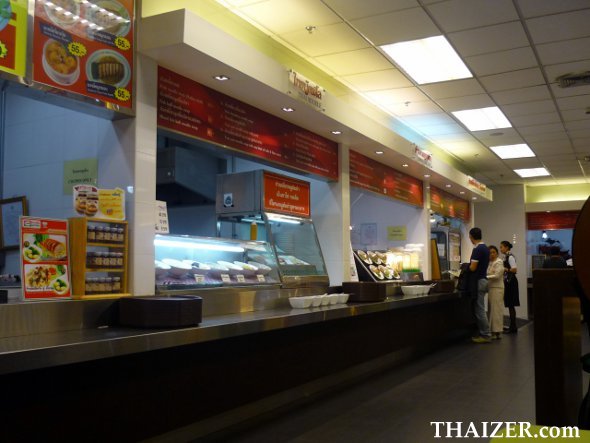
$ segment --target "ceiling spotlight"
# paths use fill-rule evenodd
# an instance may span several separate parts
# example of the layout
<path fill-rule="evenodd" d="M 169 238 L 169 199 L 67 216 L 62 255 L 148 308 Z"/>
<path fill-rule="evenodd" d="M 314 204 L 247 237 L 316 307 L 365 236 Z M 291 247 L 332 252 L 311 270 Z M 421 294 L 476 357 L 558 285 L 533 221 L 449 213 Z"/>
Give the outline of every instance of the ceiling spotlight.
<path fill-rule="evenodd" d="M 546 231 L 544 229 L 542 232 L 542 239 L 545 240 L 548 238 L 548 235 Z"/>
<path fill-rule="evenodd" d="M 295 110 L 294 108 L 288 107 L 284 107 L 281 109 L 285 112 L 294 112 Z"/>
<path fill-rule="evenodd" d="M 446 184 L 445 186 L 446 188 L 450 188 L 453 186 L 450 184 Z"/>
<path fill-rule="evenodd" d="M 402 167 L 406 168 L 410 166 L 409 165 L 405 163 L 401 165 L 403 166 Z"/>
<path fill-rule="evenodd" d="M 342 134 L 342 131 L 336 130 L 330 132 L 335 135 L 339 135 Z"/>
<path fill-rule="evenodd" d="M 472 200 L 477 200 L 477 197 L 472 197 Z"/>
<path fill-rule="evenodd" d="M 225 75 L 217 75 L 213 78 L 219 81 L 226 81 L 230 79 L 231 78 Z"/>
<path fill-rule="evenodd" d="M 383 155 L 384 153 L 384 151 L 382 151 L 378 150 L 380 151 L 375 151 L 375 154 L 379 155 Z"/>
<path fill-rule="evenodd" d="M 313 32 L 317 30 L 317 27 L 312 25 L 307 25 L 309 26 L 305 26 L 305 30 L 307 30 L 309 34 L 315 33 Z"/>
<path fill-rule="evenodd" d="M 465 191 L 460 191 L 460 194 L 463 195 L 465 194 Z"/>
<path fill-rule="evenodd" d="M 424 178 L 429 178 L 432 176 L 429 174 L 424 174 Z"/>

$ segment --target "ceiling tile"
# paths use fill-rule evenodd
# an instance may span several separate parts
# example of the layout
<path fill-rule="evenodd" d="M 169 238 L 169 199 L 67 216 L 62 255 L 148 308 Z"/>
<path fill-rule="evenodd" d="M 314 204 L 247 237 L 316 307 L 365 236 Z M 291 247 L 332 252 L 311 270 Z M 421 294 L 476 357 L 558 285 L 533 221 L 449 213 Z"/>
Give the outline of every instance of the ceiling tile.
<path fill-rule="evenodd" d="M 231 6 L 240 7 L 256 3 L 261 3 L 269 0 L 226 0 L 227 3 L 233 5 Z"/>
<path fill-rule="evenodd" d="M 553 147 L 546 147 L 548 146 L 543 147 L 531 146 L 532 149 L 535 154 L 540 157 L 548 155 L 565 154 L 569 154 L 573 153 L 573 149 L 569 146 Z"/>
<path fill-rule="evenodd" d="M 562 88 L 555 84 L 551 84 L 550 87 L 553 93 L 556 98 L 570 97 L 578 95 L 586 95 L 590 94 L 590 85 L 572 87 L 566 88 Z"/>
<path fill-rule="evenodd" d="M 486 94 L 480 94 L 474 95 L 460 97 L 441 99 L 436 101 L 446 110 L 451 112 L 460 110 L 471 109 L 475 109 L 495 106 L 495 104 L 491 98 Z"/>
<path fill-rule="evenodd" d="M 511 0 L 496 0 L 492 2 L 485 0 L 452 0 L 426 6 L 433 16 L 436 22 L 447 32 L 451 32 L 491 25 L 517 20 L 518 16 Z"/>
<path fill-rule="evenodd" d="M 335 24 L 343 20 L 322 3 L 315 0 L 270 0 L 265 2 L 242 7 L 241 12 L 253 20 L 263 25 L 263 27 L 276 34 L 282 34 L 292 32 L 298 30 L 304 30 L 306 26 L 312 25 L 320 28 L 326 25 Z M 280 14 L 276 12 L 280 10 Z"/>
<path fill-rule="evenodd" d="M 500 131 L 496 130 L 484 131 L 479 131 L 475 134 L 476 138 L 480 140 L 484 145 L 489 146 L 509 145 L 514 144 L 524 143 L 522 137 L 517 133 L 515 129 L 511 128 L 504 128 L 500 130 L 502 135 L 491 135 L 496 134 Z"/>
<path fill-rule="evenodd" d="M 539 125 L 529 126 L 525 126 L 518 128 L 519 132 L 527 139 L 527 137 L 533 134 L 536 136 L 543 134 L 557 133 L 564 130 L 563 124 L 559 123 L 553 123 L 555 124 Z"/>
<path fill-rule="evenodd" d="M 470 142 L 474 141 L 474 137 L 469 133 L 463 132 L 465 133 L 450 134 L 442 135 L 438 135 L 430 138 L 436 143 L 455 142 Z"/>
<path fill-rule="evenodd" d="M 534 157 L 529 157 L 531 158 L 509 159 L 504 160 L 510 169 L 516 169 L 535 168 L 542 167 L 542 165 L 538 158 Z"/>
<path fill-rule="evenodd" d="M 401 88 L 376 91 L 370 91 L 363 94 L 372 102 L 382 105 L 386 105 L 409 102 L 408 106 L 416 102 L 429 101 L 428 97 L 415 87 L 408 87 L 406 88 Z M 439 108 L 436 112 L 440 112 Z"/>
<path fill-rule="evenodd" d="M 586 129 L 582 129 L 572 130 L 568 131 L 568 133 L 572 139 L 573 140 L 581 139 L 585 138 L 590 137 L 590 128 Z"/>
<path fill-rule="evenodd" d="M 412 84 L 398 69 L 389 69 L 387 70 L 378 71 L 367 73 L 346 76 L 341 77 L 356 90 L 361 91 L 385 90 L 412 86 Z"/>
<path fill-rule="evenodd" d="M 516 21 L 514 22 L 506 23 L 458 32 L 448 34 L 448 38 L 462 57 L 466 57 L 476 55 L 506 50 L 521 47 L 528 46 L 529 43 L 523 28 L 520 22 Z"/>
<path fill-rule="evenodd" d="M 456 125 L 456 122 L 450 117 L 447 114 L 438 112 L 440 113 L 425 114 L 418 116 L 412 116 L 404 117 L 403 121 L 412 127 L 419 128 L 433 126 L 447 125 L 451 126 Z M 450 132 L 454 134 L 464 132 L 464 131 L 460 131 Z"/>
<path fill-rule="evenodd" d="M 479 84 L 476 79 L 464 79 L 462 80 L 458 80 L 433 84 L 424 85 L 420 88 L 433 99 L 437 100 L 447 98 L 465 96 L 485 93 L 484 89 Z"/>
<path fill-rule="evenodd" d="M 572 62 L 590 58 L 590 38 L 586 37 L 587 38 L 581 38 L 538 45 L 536 47 L 540 60 L 543 65 L 559 64 L 561 63 Z"/>
<path fill-rule="evenodd" d="M 564 153 L 551 155 L 547 155 L 539 156 L 539 157 L 543 162 L 547 161 L 551 162 L 556 161 L 564 161 L 568 160 L 573 161 L 577 161 L 577 156 L 576 154 L 572 152 L 573 153 Z"/>
<path fill-rule="evenodd" d="M 587 113 L 586 108 L 581 109 L 568 110 L 561 113 L 568 128 L 571 129 L 569 124 L 573 123 L 574 125 L 590 127 L 590 114 Z"/>
<path fill-rule="evenodd" d="M 563 111 L 568 110 L 585 108 L 590 107 L 590 94 L 583 95 L 570 97 L 558 98 L 556 99 L 559 109 Z"/>
<path fill-rule="evenodd" d="M 373 48 L 367 48 L 354 51 L 345 52 L 317 57 L 315 60 L 325 67 L 334 74 L 341 76 L 388 69 L 392 67 L 391 62 L 377 50 Z"/>
<path fill-rule="evenodd" d="M 393 113 L 398 116 L 402 117 L 412 115 L 419 115 L 440 112 L 440 108 L 435 103 L 428 101 L 422 101 L 413 103 L 407 107 L 404 103 L 397 103 L 384 106 L 388 111 Z"/>
<path fill-rule="evenodd" d="M 549 0 L 542 1 L 536 0 L 518 0 L 518 4 L 523 15 L 526 18 L 558 13 L 581 9 L 588 8 L 588 0 L 558 0 L 560 1 Z"/>
<path fill-rule="evenodd" d="M 556 154 L 565 150 L 571 150 L 572 146 L 570 140 L 566 138 L 567 139 L 549 140 L 535 141 L 533 142 L 529 141 L 528 144 L 535 152 L 539 151 L 545 154 L 555 153 Z"/>
<path fill-rule="evenodd" d="M 539 126 L 533 126 L 528 130 L 525 129 L 526 127 L 519 128 L 519 131 L 523 136 L 528 143 L 551 141 L 555 142 L 560 141 L 565 141 L 569 142 L 569 139 L 563 125 L 558 125 L 559 127 L 556 131 L 554 128 L 551 132 L 546 132 L 540 131 Z"/>
<path fill-rule="evenodd" d="M 543 113 L 531 115 L 525 115 L 510 117 L 511 122 L 518 127 L 523 126 L 527 126 L 543 124 L 550 123 L 557 123 L 561 121 L 559 114 L 556 112 L 550 112 L 548 113 Z"/>
<path fill-rule="evenodd" d="M 281 35 L 282 39 L 309 56 L 315 57 L 328 54 L 338 53 L 361 49 L 371 46 L 366 41 L 347 25 L 343 23 L 325 26 L 319 28 L 311 34 L 304 29 Z"/>
<path fill-rule="evenodd" d="M 551 100 L 544 100 L 540 101 L 528 102 L 510 104 L 500 107 L 507 117 L 513 117 L 527 115 L 538 114 L 550 112 L 556 112 L 556 108 L 554 102 Z"/>
<path fill-rule="evenodd" d="M 537 68 L 531 68 L 517 71 L 481 77 L 480 80 L 484 87 L 490 92 L 521 88 L 533 86 L 543 85 L 545 82 L 540 70 Z"/>
<path fill-rule="evenodd" d="M 456 123 L 454 124 L 450 124 L 427 126 L 420 126 L 420 132 L 428 136 L 433 136 L 449 134 L 461 134 L 465 132 L 465 128 Z"/>
<path fill-rule="evenodd" d="M 346 0 L 321 0 L 326 4 L 332 8 L 337 13 L 349 21 L 355 19 L 381 14 L 394 11 L 416 7 L 418 6 L 417 0 L 363 0 L 363 2 Z"/>
<path fill-rule="evenodd" d="M 524 47 L 515 49 L 487 54 L 468 57 L 464 59 L 465 63 L 469 66 L 476 76 L 482 76 L 496 74 L 534 67 L 538 66 L 533 50 L 529 47 Z"/>
<path fill-rule="evenodd" d="M 590 23 L 590 8 L 584 10 L 552 15 L 529 19 L 526 20 L 527 27 L 534 43 L 538 44 L 556 41 L 572 39 L 590 36 L 590 26 L 587 25 Z"/>
<path fill-rule="evenodd" d="M 413 8 L 391 13 L 379 15 L 351 21 L 350 24 L 371 41 L 375 45 L 381 45 L 424 38 L 433 36 L 440 35 L 440 31 L 438 29 L 422 8 Z"/>
<path fill-rule="evenodd" d="M 580 138 L 572 140 L 572 142 L 574 146 L 576 152 L 590 152 L 590 137 L 586 137 L 588 138 Z"/>
<path fill-rule="evenodd" d="M 518 89 L 514 89 L 496 92 L 490 94 L 495 101 L 500 105 L 504 105 L 514 103 L 542 100 L 551 98 L 549 90 L 545 84 L 540 86 L 536 86 Z"/>

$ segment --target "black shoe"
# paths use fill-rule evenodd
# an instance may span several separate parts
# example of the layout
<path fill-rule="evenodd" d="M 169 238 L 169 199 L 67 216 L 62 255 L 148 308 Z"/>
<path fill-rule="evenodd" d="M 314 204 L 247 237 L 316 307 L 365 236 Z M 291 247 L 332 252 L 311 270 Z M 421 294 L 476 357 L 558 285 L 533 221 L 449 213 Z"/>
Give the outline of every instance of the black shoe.
<path fill-rule="evenodd" d="M 506 331 L 506 329 L 502 332 L 505 334 L 515 334 L 519 331 L 518 330 L 517 328 L 510 328 L 508 329 Z"/>
<path fill-rule="evenodd" d="M 503 329 L 505 331 L 507 331 L 511 329 L 509 326 L 504 326 Z"/>

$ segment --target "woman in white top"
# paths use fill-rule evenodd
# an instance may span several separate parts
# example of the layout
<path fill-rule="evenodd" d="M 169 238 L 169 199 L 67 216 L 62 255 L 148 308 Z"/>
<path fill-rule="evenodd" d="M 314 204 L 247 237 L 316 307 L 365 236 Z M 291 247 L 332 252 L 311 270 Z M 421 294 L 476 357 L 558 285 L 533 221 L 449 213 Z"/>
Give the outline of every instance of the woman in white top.
<path fill-rule="evenodd" d="M 504 294 L 504 268 L 503 261 L 499 256 L 498 250 L 496 246 L 488 246 L 490 253 L 490 259 L 487 271 L 488 287 L 489 313 L 489 320 L 492 339 L 501 339 L 503 331 Z"/>

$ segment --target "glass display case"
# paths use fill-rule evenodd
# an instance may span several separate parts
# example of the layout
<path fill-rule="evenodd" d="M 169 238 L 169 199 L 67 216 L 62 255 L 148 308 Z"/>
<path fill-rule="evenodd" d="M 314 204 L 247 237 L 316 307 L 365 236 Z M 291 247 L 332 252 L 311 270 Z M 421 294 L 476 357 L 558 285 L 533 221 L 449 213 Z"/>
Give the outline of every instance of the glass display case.
<path fill-rule="evenodd" d="M 245 241 L 230 239 L 186 236 L 182 235 L 156 235 L 154 242 L 155 250 L 156 284 L 157 291 L 180 289 L 186 289 L 228 286 L 261 285 L 280 284 L 277 263 L 273 249 L 269 243 L 261 241 Z"/>
<path fill-rule="evenodd" d="M 284 285 L 291 283 L 303 284 L 307 282 L 329 282 L 325 264 L 312 219 L 268 212 L 252 215 L 242 215 L 238 214 L 224 215 L 218 215 L 218 236 L 245 240 L 249 239 L 263 241 L 270 243 L 277 260 L 279 274 Z"/>

